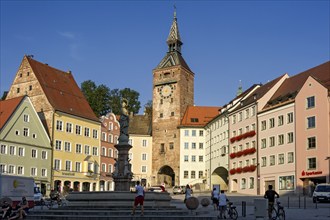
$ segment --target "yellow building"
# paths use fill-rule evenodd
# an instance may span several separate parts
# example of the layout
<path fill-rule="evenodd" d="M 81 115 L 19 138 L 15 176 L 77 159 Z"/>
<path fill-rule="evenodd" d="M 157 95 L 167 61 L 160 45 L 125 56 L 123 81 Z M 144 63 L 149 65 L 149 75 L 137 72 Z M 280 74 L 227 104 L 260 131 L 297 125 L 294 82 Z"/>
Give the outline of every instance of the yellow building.
<path fill-rule="evenodd" d="M 7 99 L 27 95 L 29 96 L 34 107 L 45 126 L 51 140 L 51 145 L 53 149 L 52 159 L 52 181 L 51 188 L 65 193 L 71 188 L 78 191 L 84 191 L 99 190 L 99 170 L 100 158 L 99 154 L 100 138 L 99 138 L 101 127 L 99 120 L 95 115 L 81 91 L 74 79 L 71 71 L 65 72 L 54 68 L 48 65 L 37 61 L 25 55 L 17 72 L 8 94 Z"/>

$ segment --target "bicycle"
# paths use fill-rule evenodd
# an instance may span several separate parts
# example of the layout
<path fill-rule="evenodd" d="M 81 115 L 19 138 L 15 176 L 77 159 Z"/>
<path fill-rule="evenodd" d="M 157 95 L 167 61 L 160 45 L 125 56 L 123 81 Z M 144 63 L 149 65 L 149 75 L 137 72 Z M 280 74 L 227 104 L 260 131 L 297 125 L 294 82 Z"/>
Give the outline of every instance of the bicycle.
<path fill-rule="evenodd" d="M 227 206 L 226 210 L 224 214 L 224 218 L 226 219 L 226 214 L 230 219 L 237 220 L 238 216 L 238 213 L 236 209 L 236 205 L 235 207 L 232 202 L 229 202 L 228 201 Z M 220 219 L 220 216 L 218 216 L 218 219 Z"/>
<path fill-rule="evenodd" d="M 280 203 L 279 201 L 276 201 L 276 206 L 274 205 L 272 210 L 271 219 L 274 220 L 285 220 L 285 212 L 284 208 Z"/>

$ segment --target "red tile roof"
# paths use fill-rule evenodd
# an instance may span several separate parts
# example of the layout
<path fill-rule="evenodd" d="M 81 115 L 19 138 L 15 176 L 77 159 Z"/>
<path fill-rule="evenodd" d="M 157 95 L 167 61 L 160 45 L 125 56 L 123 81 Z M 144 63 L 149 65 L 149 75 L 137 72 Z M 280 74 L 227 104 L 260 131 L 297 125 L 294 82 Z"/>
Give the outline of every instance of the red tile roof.
<path fill-rule="evenodd" d="M 57 110 L 66 113 L 99 122 L 99 120 L 94 113 L 86 99 L 78 86 L 75 81 L 71 72 L 64 72 L 47 65 L 39 62 L 29 57 L 26 57 L 44 92 L 51 105 Z"/>
<path fill-rule="evenodd" d="M 18 106 L 21 102 L 26 96 L 21 96 L 16 98 L 5 100 L 0 101 L 0 128 L 1 130 L 11 116 L 14 113 Z"/>
<path fill-rule="evenodd" d="M 183 119 L 182 119 L 180 127 L 203 127 L 211 120 L 218 115 L 221 108 L 222 107 L 216 107 L 196 106 L 188 106 L 184 115 Z"/>
<path fill-rule="evenodd" d="M 264 109 L 272 107 L 272 106 L 292 100 L 293 101 L 295 97 L 300 90 L 307 79 L 310 76 L 314 78 L 323 85 L 330 91 L 330 61 L 327 62 L 298 74 L 286 79 L 276 92 L 275 92 Z"/>

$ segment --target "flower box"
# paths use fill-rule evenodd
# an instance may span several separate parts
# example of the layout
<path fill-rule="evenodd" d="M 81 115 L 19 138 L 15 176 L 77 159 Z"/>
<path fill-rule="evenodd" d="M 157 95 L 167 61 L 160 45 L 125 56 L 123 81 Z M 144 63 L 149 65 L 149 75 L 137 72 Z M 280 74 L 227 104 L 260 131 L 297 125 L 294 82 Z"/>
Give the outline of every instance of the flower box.
<path fill-rule="evenodd" d="M 232 169 L 229 171 L 231 175 L 234 175 L 236 173 L 236 169 L 234 169 L 236 168 Z"/>
<path fill-rule="evenodd" d="M 231 153 L 230 156 L 231 160 L 232 159 L 236 157 L 236 153 Z"/>
<path fill-rule="evenodd" d="M 242 173 L 242 169 L 243 168 L 239 167 L 238 168 L 237 167 L 235 171 L 237 172 L 235 173 Z"/>
<path fill-rule="evenodd" d="M 243 151 L 240 151 L 236 153 L 237 158 L 238 157 L 241 157 L 243 155 Z"/>

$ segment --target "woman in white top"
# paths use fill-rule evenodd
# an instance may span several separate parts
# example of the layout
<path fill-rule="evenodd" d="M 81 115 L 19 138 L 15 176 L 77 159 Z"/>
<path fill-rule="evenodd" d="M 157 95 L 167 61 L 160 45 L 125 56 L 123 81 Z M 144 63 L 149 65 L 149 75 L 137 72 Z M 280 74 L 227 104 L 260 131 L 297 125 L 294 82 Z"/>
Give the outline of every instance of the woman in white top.
<path fill-rule="evenodd" d="M 185 203 L 187 199 L 191 197 L 191 190 L 189 185 L 187 183 L 185 191 L 185 196 L 184 203 Z"/>

